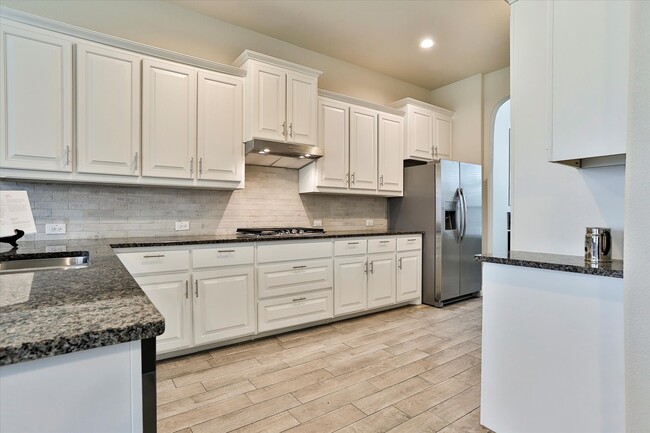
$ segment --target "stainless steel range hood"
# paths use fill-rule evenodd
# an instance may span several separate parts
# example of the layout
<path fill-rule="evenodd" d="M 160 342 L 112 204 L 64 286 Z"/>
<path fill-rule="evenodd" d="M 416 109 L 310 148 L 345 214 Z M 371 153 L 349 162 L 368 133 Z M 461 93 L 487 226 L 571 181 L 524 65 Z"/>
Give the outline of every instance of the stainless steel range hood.
<path fill-rule="evenodd" d="M 246 164 L 298 169 L 323 156 L 323 150 L 315 146 L 259 139 L 254 139 L 245 143 Z"/>

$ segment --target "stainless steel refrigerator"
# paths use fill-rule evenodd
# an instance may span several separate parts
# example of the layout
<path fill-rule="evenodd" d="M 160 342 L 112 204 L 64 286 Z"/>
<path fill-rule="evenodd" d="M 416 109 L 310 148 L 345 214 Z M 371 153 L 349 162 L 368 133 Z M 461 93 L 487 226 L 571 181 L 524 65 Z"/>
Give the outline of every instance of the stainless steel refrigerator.
<path fill-rule="evenodd" d="M 438 307 L 472 296 L 477 296 L 481 288 L 481 266 L 474 259 L 475 254 L 481 253 L 482 245 L 482 183 L 481 166 L 453 161 L 443 160 L 420 165 L 407 167 L 404 170 L 404 193 L 403 197 L 389 199 L 389 227 L 394 230 L 420 230 L 424 231 L 423 242 L 423 271 L 422 298 L 424 303 Z"/>

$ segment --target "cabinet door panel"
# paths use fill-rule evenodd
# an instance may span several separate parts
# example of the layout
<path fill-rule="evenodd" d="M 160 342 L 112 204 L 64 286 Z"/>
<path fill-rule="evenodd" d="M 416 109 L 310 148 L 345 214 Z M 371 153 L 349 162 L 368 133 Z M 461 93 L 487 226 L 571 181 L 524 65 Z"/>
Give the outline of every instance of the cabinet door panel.
<path fill-rule="evenodd" d="M 165 319 L 165 332 L 156 338 L 156 353 L 163 353 L 192 347 L 192 315 L 189 285 L 190 277 L 187 273 L 139 277 L 135 279 Z"/>
<path fill-rule="evenodd" d="M 435 158 L 450 159 L 452 158 L 452 119 L 448 116 L 436 113 L 434 118 L 435 124 L 435 137 L 436 137 L 434 146 L 435 154 Z"/>
<path fill-rule="evenodd" d="M 408 157 L 412 158 L 416 158 L 424 160 L 432 160 L 432 148 L 434 139 L 433 132 L 433 113 L 427 110 L 412 106 L 408 108 L 408 147 L 409 153 Z"/>
<path fill-rule="evenodd" d="M 350 189 L 376 190 L 377 184 L 377 112 L 373 110 L 367 109 L 360 107 L 350 106 L 350 174 L 351 178 L 350 185 Z"/>
<path fill-rule="evenodd" d="M 397 296 L 396 301 L 400 302 L 419 298 L 421 291 L 421 255 L 419 251 L 411 251 L 404 253 L 398 253 L 397 258 L 398 262 L 397 279 Z"/>
<path fill-rule="evenodd" d="M 262 265 L 258 266 L 258 297 L 260 298 L 297 293 L 313 290 L 324 289 L 331 289 L 333 284 L 332 261 L 330 258 L 325 260 L 307 260 L 276 264 Z"/>
<path fill-rule="evenodd" d="M 334 309 L 334 314 L 339 315 L 351 313 L 364 310 L 367 306 L 367 266 L 366 255 L 358 256 L 335 259 Z"/>
<path fill-rule="evenodd" d="M 297 294 L 289 297 L 282 297 L 258 301 L 258 332 L 274 330 L 330 318 L 332 317 L 332 290 L 323 290 L 314 292 Z"/>
<path fill-rule="evenodd" d="M 94 173 L 118 175 L 139 175 L 139 165 L 137 159 L 140 149 L 140 58 L 127 52 L 80 44 L 77 47 L 77 171 L 84 173 Z"/>
<path fill-rule="evenodd" d="M 404 134 L 403 129 L 403 120 L 401 117 L 384 114 L 379 114 L 378 153 L 379 182 L 378 189 L 382 191 L 392 191 L 401 192 L 403 180 L 403 161 L 402 157 L 403 151 L 402 147 Z"/>
<path fill-rule="evenodd" d="M 201 71 L 198 75 L 198 120 L 197 155 L 199 159 L 199 166 L 198 179 L 233 181 L 241 181 L 243 177 L 243 160 L 244 156 L 243 135 L 243 83 L 240 78 Z"/>
<path fill-rule="evenodd" d="M 319 176 L 319 186 L 327 187 L 348 188 L 349 154 L 349 142 L 348 105 L 337 101 L 321 99 L 318 104 L 319 120 L 319 137 L 318 144 L 324 152 L 324 156 L 315 162 L 318 166 Z"/>
<path fill-rule="evenodd" d="M 316 145 L 317 135 L 317 112 L 316 112 L 318 92 L 317 87 L 317 78 L 292 72 L 287 74 L 287 110 L 288 134 L 288 141 L 298 143 L 305 144 Z"/>
<path fill-rule="evenodd" d="M 68 172 L 72 171 L 72 43 L 47 32 L 33 32 L 3 24 L 1 32 L 0 57 L 2 64 L 0 68 L 0 81 L 2 88 L 2 100 L 0 104 L 0 163 L 3 168 L 11 168 Z"/>
<path fill-rule="evenodd" d="M 255 333 L 254 301 L 254 269 L 252 265 L 243 267 L 223 268 L 211 271 L 198 272 L 194 274 L 195 282 L 194 311 L 194 341 L 195 345 L 205 344 Z"/>
<path fill-rule="evenodd" d="M 368 284 L 368 308 L 372 308 L 394 304 L 396 300 L 396 294 L 395 253 L 389 253 L 387 254 L 374 254 L 368 256 L 369 265 Z"/>
<path fill-rule="evenodd" d="M 285 135 L 286 121 L 286 74 L 282 69 L 267 65 L 254 64 L 252 68 L 253 95 L 252 100 L 253 106 L 251 136 L 258 138 L 265 138 L 284 141 L 286 139 Z"/>
<path fill-rule="evenodd" d="M 143 118 L 142 123 L 143 159 L 142 176 L 152 176 L 178 178 L 193 178 L 195 173 L 196 131 L 196 69 L 168 62 L 161 62 L 145 59 L 143 63 Z"/>

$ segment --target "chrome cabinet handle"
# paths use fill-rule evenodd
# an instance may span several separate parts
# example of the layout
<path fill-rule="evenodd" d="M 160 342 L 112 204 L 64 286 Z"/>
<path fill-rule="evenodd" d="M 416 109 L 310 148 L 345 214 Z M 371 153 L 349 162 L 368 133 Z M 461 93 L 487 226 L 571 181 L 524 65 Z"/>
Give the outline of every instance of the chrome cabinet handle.
<path fill-rule="evenodd" d="M 295 298 L 292 300 L 293 302 L 302 301 L 308 299 L 305 297 L 298 297 L 300 298 Z"/>
<path fill-rule="evenodd" d="M 383 178 L 385 176 L 381 175 L 380 178 L 380 186 L 383 186 L 384 183 Z"/>
<path fill-rule="evenodd" d="M 417 241 L 417 238 L 411 238 L 407 239 L 408 242 L 412 242 Z"/>
<path fill-rule="evenodd" d="M 438 154 L 438 146 L 434 146 L 434 154 L 437 158 Z"/>
<path fill-rule="evenodd" d="M 398 263 L 398 269 L 400 269 L 401 271 L 402 267 L 402 258 L 399 258 Z"/>
<path fill-rule="evenodd" d="M 435 150 L 434 152 L 435 147 L 433 146 L 431 146 L 431 154 L 433 158 L 435 155 Z"/>
<path fill-rule="evenodd" d="M 383 244 L 391 242 L 390 240 L 380 240 L 379 242 Z"/>
<path fill-rule="evenodd" d="M 194 157 L 191 157 L 190 164 L 190 178 L 193 178 L 194 170 Z"/>
<path fill-rule="evenodd" d="M 293 266 L 293 269 L 300 269 L 307 268 L 307 266 L 305 265 L 301 265 L 299 266 Z"/>
<path fill-rule="evenodd" d="M 282 134 L 286 139 L 287 135 L 287 125 L 285 120 L 282 124 L 283 132 Z"/>
<path fill-rule="evenodd" d="M 66 161 L 65 165 L 67 166 L 70 165 L 70 147 L 68 144 L 66 147 L 65 155 L 66 153 L 65 159 L 66 157 Z"/>
<path fill-rule="evenodd" d="M 234 250 L 218 250 L 218 253 L 233 253 L 236 251 Z"/>
<path fill-rule="evenodd" d="M 370 264 L 370 273 L 374 273 L 374 261 L 371 261 Z"/>
<path fill-rule="evenodd" d="M 346 173 L 346 183 L 349 187 L 350 183 L 350 173 L 348 173 L 350 172 Z"/>
<path fill-rule="evenodd" d="M 189 295 L 188 288 L 188 284 L 189 286 L 187 279 L 185 282 L 185 299 L 188 299 Z"/>
<path fill-rule="evenodd" d="M 292 121 L 289 125 L 289 136 L 293 138 L 293 124 Z"/>
<path fill-rule="evenodd" d="M 355 173 L 353 172 L 351 176 L 353 186 L 355 183 Z"/>
<path fill-rule="evenodd" d="M 164 254 L 160 254 L 158 255 L 144 255 L 143 258 L 158 258 L 165 257 L 165 255 Z"/>
<path fill-rule="evenodd" d="M 195 295 L 197 299 L 199 295 L 198 290 L 198 280 L 195 280 Z"/>
<path fill-rule="evenodd" d="M 368 262 L 365 262 L 364 265 L 364 273 L 366 273 L 367 275 L 368 271 Z"/>
<path fill-rule="evenodd" d="M 134 172 L 137 172 L 138 168 L 138 152 L 136 152 L 134 156 L 134 163 L 133 161 L 134 168 Z"/>
<path fill-rule="evenodd" d="M 202 173 L 203 169 L 202 171 L 202 157 L 200 157 L 199 160 L 199 177 L 201 177 Z"/>
<path fill-rule="evenodd" d="M 358 242 L 349 242 L 346 244 L 351 245 L 357 245 L 360 243 Z"/>

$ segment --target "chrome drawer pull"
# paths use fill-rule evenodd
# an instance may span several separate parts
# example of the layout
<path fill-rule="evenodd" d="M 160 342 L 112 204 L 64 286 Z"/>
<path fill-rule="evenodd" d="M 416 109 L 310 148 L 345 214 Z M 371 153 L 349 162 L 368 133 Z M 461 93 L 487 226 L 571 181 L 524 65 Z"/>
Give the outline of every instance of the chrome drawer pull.
<path fill-rule="evenodd" d="M 382 240 L 378 242 L 382 243 L 388 243 L 392 241 L 389 240 Z"/>
<path fill-rule="evenodd" d="M 236 251 L 234 250 L 218 250 L 218 253 L 233 253 Z"/>
<path fill-rule="evenodd" d="M 402 267 L 402 258 L 400 258 L 398 262 L 398 267 L 401 271 Z"/>
<path fill-rule="evenodd" d="M 358 242 L 348 242 L 348 245 L 357 245 L 360 243 Z"/>
<path fill-rule="evenodd" d="M 293 302 L 302 301 L 308 299 L 305 297 L 301 297 L 299 298 L 295 298 L 294 297 Z"/>
<path fill-rule="evenodd" d="M 188 282 L 186 279 L 185 284 L 185 299 L 188 299 Z"/>
<path fill-rule="evenodd" d="M 406 240 L 409 242 L 417 241 L 417 238 L 411 238 Z"/>
<path fill-rule="evenodd" d="M 166 256 L 163 254 L 159 255 L 144 255 L 143 258 L 161 258 Z"/>
<path fill-rule="evenodd" d="M 195 294 L 198 299 L 199 294 L 198 291 L 198 280 L 195 280 Z"/>
<path fill-rule="evenodd" d="M 293 266 L 293 269 L 298 269 L 307 268 L 307 266 L 305 265 L 301 265 L 299 266 Z"/>

